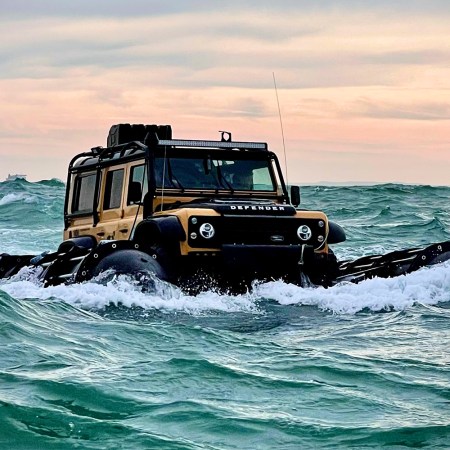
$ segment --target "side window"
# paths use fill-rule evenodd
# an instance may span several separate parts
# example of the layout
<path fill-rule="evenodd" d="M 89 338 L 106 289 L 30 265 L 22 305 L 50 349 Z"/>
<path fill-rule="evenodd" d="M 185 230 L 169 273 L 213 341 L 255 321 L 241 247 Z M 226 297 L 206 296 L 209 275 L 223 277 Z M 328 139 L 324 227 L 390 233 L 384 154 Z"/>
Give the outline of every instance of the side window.
<path fill-rule="evenodd" d="M 138 166 L 133 166 L 131 169 L 128 188 L 127 205 L 135 204 L 141 201 L 143 197 L 148 191 L 148 185 L 145 167 L 143 164 Z"/>
<path fill-rule="evenodd" d="M 107 172 L 106 181 L 105 192 L 103 204 L 103 209 L 105 210 L 118 208 L 121 206 L 122 190 L 124 175 L 124 169 L 120 169 Z"/>
<path fill-rule="evenodd" d="M 270 173 L 267 167 L 257 169 L 253 170 L 253 189 L 263 191 L 274 191 L 274 186 L 271 178 Z"/>
<path fill-rule="evenodd" d="M 85 175 L 83 174 L 76 177 L 74 184 L 72 206 L 72 213 L 79 213 L 81 212 L 92 213 L 93 202 L 94 198 L 96 174 L 94 173 Z"/>

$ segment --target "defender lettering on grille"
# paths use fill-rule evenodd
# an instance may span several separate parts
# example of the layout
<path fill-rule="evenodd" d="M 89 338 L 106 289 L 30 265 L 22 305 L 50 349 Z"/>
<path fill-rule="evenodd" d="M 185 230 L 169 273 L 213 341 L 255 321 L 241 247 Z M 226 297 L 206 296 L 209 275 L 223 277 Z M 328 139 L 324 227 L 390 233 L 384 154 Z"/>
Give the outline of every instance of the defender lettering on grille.
<path fill-rule="evenodd" d="M 285 207 L 281 206 L 263 206 L 257 205 L 259 206 L 253 205 L 233 205 L 229 207 L 232 210 L 242 210 L 263 211 L 285 211 Z"/>

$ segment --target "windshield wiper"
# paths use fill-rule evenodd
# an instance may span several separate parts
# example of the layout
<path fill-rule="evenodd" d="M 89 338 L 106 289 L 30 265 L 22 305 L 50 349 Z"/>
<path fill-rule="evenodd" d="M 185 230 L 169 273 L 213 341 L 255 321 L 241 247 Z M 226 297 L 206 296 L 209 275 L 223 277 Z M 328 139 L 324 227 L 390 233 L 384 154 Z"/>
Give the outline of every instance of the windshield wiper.
<path fill-rule="evenodd" d="M 167 163 L 168 173 L 169 179 L 173 187 L 177 187 L 184 191 L 184 187 L 183 186 L 180 182 L 179 180 L 173 173 L 171 164 L 170 159 L 167 159 Z"/>
<path fill-rule="evenodd" d="M 231 192 L 232 194 L 234 193 L 234 189 L 233 187 L 223 175 L 221 169 L 219 162 L 217 160 L 217 167 L 216 165 L 217 170 L 218 178 L 219 183 L 224 187 L 228 188 Z"/>

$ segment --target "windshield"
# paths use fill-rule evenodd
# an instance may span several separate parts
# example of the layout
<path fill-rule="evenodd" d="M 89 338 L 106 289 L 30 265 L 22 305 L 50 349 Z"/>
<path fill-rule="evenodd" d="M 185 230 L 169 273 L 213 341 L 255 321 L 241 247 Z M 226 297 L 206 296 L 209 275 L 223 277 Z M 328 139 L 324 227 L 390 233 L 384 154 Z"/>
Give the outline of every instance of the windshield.
<path fill-rule="evenodd" d="M 155 165 L 156 184 L 158 188 L 192 189 L 237 190 L 266 191 L 275 191 L 268 159 L 253 160 L 247 159 L 216 159 L 208 157 L 202 158 L 188 158 L 172 157 L 166 158 L 156 157 Z"/>

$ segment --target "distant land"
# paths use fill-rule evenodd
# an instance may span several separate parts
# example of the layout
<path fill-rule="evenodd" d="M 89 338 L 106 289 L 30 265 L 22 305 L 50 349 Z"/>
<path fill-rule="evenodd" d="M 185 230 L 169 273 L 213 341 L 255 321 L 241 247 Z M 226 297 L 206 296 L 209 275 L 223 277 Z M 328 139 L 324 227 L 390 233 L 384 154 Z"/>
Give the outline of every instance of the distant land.
<path fill-rule="evenodd" d="M 311 183 L 311 185 L 339 186 L 345 186 L 366 185 L 388 184 L 401 184 L 403 183 L 393 182 L 388 182 L 366 181 L 368 182 L 362 181 L 340 181 L 342 182 L 334 181 L 317 181 L 319 182 Z M 408 184 L 410 183 L 405 183 Z"/>
<path fill-rule="evenodd" d="M 389 181 L 336 181 L 320 181 L 316 182 L 304 182 L 292 183 L 294 184 L 306 186 L 368 186 L 375 185 L 396 184 L 400 185 L 421 186 L 445 186 L 442 184 L 434 184 L 411 182 Z"/>
<path fill-rule="evenodd" d="M 408 183 L 404 182 L 386 181 L 380 182 L 382 181 L 370 181 L 364 182 L 366 181 L 319 181 L 317 182 L 305 182 L 293 183 L 295 184 L 307 186 L 366 186 L 370 185 L 393 184 L 405 184 L 409 185 L 416 184 L 421 184 L 419 183 Z"/>

